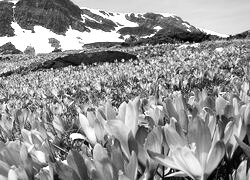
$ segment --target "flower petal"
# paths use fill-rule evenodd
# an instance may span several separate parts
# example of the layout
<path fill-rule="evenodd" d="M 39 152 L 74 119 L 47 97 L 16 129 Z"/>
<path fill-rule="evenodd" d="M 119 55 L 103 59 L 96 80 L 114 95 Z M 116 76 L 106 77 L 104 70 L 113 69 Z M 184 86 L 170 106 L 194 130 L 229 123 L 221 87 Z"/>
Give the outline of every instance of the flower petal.
<path fill-rule="evenodd" d="M 248 157 L 249 159 L 250 157 L 250 146 L 246 145 L 242 140 L 240 140 L 236 135 L 235 138 L 237 142 L 241 148 Z"/>
<path fill-rule="evenodd" d="M 90 126 L 89 121 L 86 116 L 80 113 L 79 114 L 79 121 L 82 128 L 87 137 L 90 142 L 90 143 L 95 144 L 97 140 L 96 137 L 95 133 L 94 128 Z"/>
<path fill-rule="evenodd" d="M 212 142 L 211 139 L 211 134 L 207 124 L 206 125 L 202 118 L 195 117 L 191 123 L 190 123 L 188 136 L 189 140 L 189 143 L 195 143 L 196 147 L 196 156 L 200 162 L 201 165 L 204 170 L 205 168 L 207 157 L 207 156 L 211 147 Z"/>
<path fill-rule="evenodd" d="M 118 140 L 120 141 L 122 149 L 128 158 L 130 154 L 128 144 L 128 136 L 130 131 L 129 129 L 122 121 L 118 120 L 109 120 L 111 121 L 107 121 L 106 125 L 105 123 L 105 128 L 108 133 L 112 135 Z"/>
<path fill-rule="evenodd" d="M 210 150 L 209 154 L 208 155 L 206 166 L 206 168 L 204 172 L 206 174 L 209 176 L 214 170 L 218 165 L 224 156 L 225 154 L 225 146 L 223 142 L 222 141 L 218 141 Z"/>
<path fill-rule="evenodd" d="M 247 177 L 246 171 L 247 173 L 247 161 L 245 160 L 246 161 L 242 161 L 238 168 L 236 172 L 236 175 L 234 180 L 242 180 L 247 178 L 246 175 Z"/>
<path fill-rule="evenodd" d="M 178 147 L 182 147 L 187 146 L 187 142 L 177 133 L 175 129 L 168 125 L 167 124 L 164 128 L 164 132 L 166 140 L 167 143 L 172 151 L 173 151 Z"/>
<path fill-rule="evenodd" d="M 203 172 L 201 165 L 197 158 L 196 158 L 194 154 L 189 148 L 185 147 L 180 148 L 179 146 L 172 154 L 172 157 L 176 165 L 180 167 L 180 170 L 184 172 L 189 175 L 189 176 L 193 178 L 202 176 Z"/>
<path fill-rule="evenodd" d="M 176 165 L 172 158 L 167 156 L 161 155 L 163 154 L 156 153 L 149 150 L 147 151 L 150 157 L 155 160 L 160 164 L 166 167 L 170 167 L 171 168 L 180 170 L 180 167 Z"/>
<path fill-rule="evenodd" d="M 175 172 L 168 175 L 165 177 L 187 177 L 188 176 L 185 172 L 181 171 L 177 171 L 179 172 Z"/>
<path fill-rule="evenodd" d="M 141 99 L 137 98 L 132 102 L 131 100 L 126 106 L 126 111 L 125 120 L 125 124 L 132 132 L 135 137 L 136 133 L 136 132 L 138 128 L 138 124 L 139 106 L 140 100 Z"/>

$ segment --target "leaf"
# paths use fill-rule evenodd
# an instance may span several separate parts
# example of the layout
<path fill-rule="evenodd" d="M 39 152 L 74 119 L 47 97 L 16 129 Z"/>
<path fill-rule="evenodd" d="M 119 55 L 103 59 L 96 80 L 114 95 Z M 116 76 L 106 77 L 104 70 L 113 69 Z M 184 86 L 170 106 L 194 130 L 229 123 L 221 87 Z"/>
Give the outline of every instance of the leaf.
<path fill-rule="evenodd" d="M 81 180 L 88 180 L 88 176 L 87 167 L 83 158 L 77 151 L 70 151 L 69 155 L 67 157 L 67 161 L 70 167 L 72 167 L 74 170 L 78 175 Z"/>
<path fill-rule="evenodd" d="M 161 109 L 157 106 L 150 108 L 147 112 L 150 117 L 154 120 L 155 124 L 159 125 L 158 124 L 160 119 L 161 119 L 161 114 L 162 116 L 161 112 L 162 113 Z"/>
<path fill-rule="evenodd" d="M 163 138 L 161 128 L 157 127 L 155 127 L 148 135 L 146 139 L 145 145 L 145 149 L 158 153 L 161 153 L 162 149 Z"/>
<path fill-rule="evenodd" d="M 223 116 L 224 112 L 225 107 L 230 103 L 221 96 L 218 96 L 216 99 L 215 103 L 216 109 L 216 114 L 221 116 L 222 114 Z"/>
<path fill-rule="evenodd" d="M 185 110 L 183 102 L 183 98 L 182 95 L 180 95 L 176 98 L 175 99 L 176 110 L 178 114 L 178 117 L 180 118 L 176 119 L 180 121 L 179 122 L 182 128 L 185 132 L 187 132 L 188 126 L 188 118 L 186 113 Z"/>
<path fill-rule="evenodd" d="M 250 103 L 249 103 L 246 108 L 244 112 L 244 122 L 247 129 L 246 133 L 247 132 L 248 141 L 250 144 Z"/>
<path fill-rule="evenodd" d="M 49 171 L 44 169 L 42 169 L 42 171 L 41 169 L 39 173 L 38 173 L 36 178 L 44 180 L 53 180 L 53 179 Z"/>
<path fill-rule="evenodd" d="M 43 140 L 42 136 L 43 135 L 39 132 L 35 130 L 32 130 L 31 133 L 32 142 L 35 146 L 36 148 L 40 148 L 45 140 L 44 141 L 45 137 Z"/>
<path fill-rule="evenodd" d="M 30 114 L 30 111 L 26 109 L 22 109 L 24 110 L 18 110 L 15 115 L 16 116 L 16 120 L 19 122 L 20 128 L 21 129 L 23 129 L 25 125 L 25 124 L 27 121 Z"/>
<path fill-rule="evenodd" d="M 2 156 L 2 160 L 6 162 L 7 164 L 14 165 L 17 167 L 21 164 L 20 150 L 21 146 L 20 148 L 20 142 L 18 141 L 10 141 L 7 145 L 5 150 Z"/>
<path fill-rule="evenodd" d="M 84 115 L 80 113 L 79 114 L 79 121 L 82 128 L 87 137 L 91 144 L 95 144 L 97 141 L 94 128 L 89 125 L 89 122 L 85 115 Z"/>
<path fill-rule="evenodd" d="M 77 180 L 82 180 L 76 172 L 75 170 L 78 170 L 75 167 L 75 166 L 70 165 L 70 167 L 59 161 L 58 160 L 56 164 L 53 164 L 54 173 L 58 175 L 58 178 L 61 180 L 70 180 L 68 179 Z M 85 169 L 81 170 L 84 171 L 84 170 Z M 86 178 L 87 180 L 87 175 Z"/>
<path fill-rule="evenodd" d="M 177 120 L 179 119 L 179 117 L 176 111 L 171 99 L 169 98 L 167 98 L 166 101 L 166 108 L 170 118 L 173 117 Z"/>
<path fill-rule="evenodd" d="M 136 155 L 134 151 L 133 150 L 131 157 L 129 158 L 129 162 L 127 166 L 126 168 L 125 166 L 125 172 L 127 176 L 127 178 L 128 176 L 130 180 L 136 180 L 137 176 L 138 167 L 138 163 Z"/>
<path fill-rule="evenodd" d="M 96 118 L 95 113 L 92 111 L 87 111 L 86 119 L 87 117 L 89 124 L 90 127 L 94 127 L 95 126 Z"/>
<path fill-rule="evenodd" d="M 247 177 L 247 160 L 245 160 L 241 162 L 236 172 L 236 175 L 234 180 L 241 180 L 245 179 L 248 180 Z"/>
<path fill-rule="evenodd" d="M 126 176 L 123 174 L 119 174 L 119 176 L 118 180 L 132 180 L 130 179 Z"/>
<path fill-rule="evenodd" d="M 243 142 L 236 136 L 234 136 L 237 142 L 244 152 L 248 157 L 249 159 L 250 157 L 250 146 L 247 145 Z"/>
<path fill-rule="evenodd" d="M 111 160 L 114 165 L 116 168 L 117 169 L 123 171 L 124 171 L 124 162 L 125 162 L 122 152 L 119 141 L 116 139 L 115 138 L 114 143 L 111 147 Z"/>
<path fill-rule="evenodd" d="M 116 118 L 116 113 L 113 108 L 110 101 L 107 101 L 106 105 L 105 106 L 105 112 L 107 120 L 117 119 Z"/>
<path fill-rule="evenodd" d="M 179 169 L 188 175 L 193 178 L 194 177 L 198 177 L 202 175 L 203 171 L 203 170 L 199 161 L 195 156 L 195 155 L 190 149 L 185 146 L 186 147 L 179 147 L 172 153 L 172 157 L 175 163 L 179 168 Z"/>
<path fill-rule="evenodd" d="M 28 150 L 25 145 L 22 145 L 20 151 L 20 157 L 24 166 L 24 168 L 28 177 L 32 178 L 34 177 L 33 168 L 33 161 L 29 153 L 28 154 Z"/>
<path fill-rule="evenodd" d="M 0 161 L 0 174 L 6 177 L 8 176 L 8 173 L 10 168 L 8 164 L 1 160 Z"/>
<path fill-rule="evenodd" d="M 179 169 L 179 168 L 176 164 L 172 158 L 173 157 L 165 156 L 162 154 L 153 152 L 149 150 L 147 151 L 150 157 L 154 160 L 161 165 L 166 166 L 164 167 L 169 167 L 175 169 Z"/>
<path fill-rule="evenodd" d="M 227 150 L 227 154 L 229 158 L 232 158 L 234 152 L 238 146 L 238 145 L 235 138 L 232 136 L 236 136 L 241 140 L 243 140 L 246 134 L 246 128 L 244 124 L 243 125 L 243 120 L 240 118 L 235 119 L 237 120 L 231 121 L 232 123 L 229 122 L 225 129 L 225 137 L 231 137 L 227 140 L 229 141 L 225 143 L 226 145 Z M 229 124 L 229 128 L 227 128 L 228 126 Z"/>
<path fill-rule="evenodd" d="M 98 142 L 97 144 L 95 144 L 93 151 L 93 159 L 96 161 L 100 161 L 100 162 L 105 159 L 109 159 L 108 155 L 107 150 L 102 147 Z"/>
<path fill-rule="evenodd" d="M 126 113 L 127 104 L 124 102 L 119 106 L 119 110 L 117 118 L 123 122 L 124 123 L 125 123 L 125 119 Z"/>
<path fill-rule="evenodd" d="M 149 166 L 148 160 L 146 163 L 146 167 L 143 174 L 141 176 L 139 180 L 147 180 L 154 177 L 155 173 L 156 172 L 150 173 Z"/>
<path fill-rule="evenodd" d="M 21 133 L 23 138 L 24 143 L 27 143 L 32 144 L 31 132 L 25 129 L 21 129 Z"/>
<path fill-rule="evenodd" d="M 107 133 L 105 130 L 104 126 L 104 122 L 102 122 L 98 119 L 95 120 L 94 129 L 96 137 L 97 138 L 99 142 L 104 142 L 104 138 Z"/>
<path fill-rule="evenodd" d="M 189 123 L 190 126 L 189 127 L 188 138 L 189 144 L 195 143 L 196 148 L 195 153 L 196 151 L 196 155 L 201 164 L 202 168 L 204 169 L 206 165 L 206 160 L 212 143 L 210 130 L 203 120 L 204 119 L 198 118 L 200 117 L 195 117 L 192 122 Z"/>
<path fill-rule="evenodd" d="M 218 141 L 215 145 L 216 146 L 212 147 L 208 155 L 206 164 L 205 173 L 209 176 L 218 166 L 223 157 L 224 157 L 225 153 L 225 146 L 223 142 L 222 141 Z"/>
<path fill-rule="evenodd" d="M 209 96 L 207 96 L 204 101 L 204 106 L 210 109 L 211 110 L 215 111 L 215 99 Z"/>
<path fill-rule="evenodd" d="M 24 169 L 21 167 L 19 167 L 12 170 L 15 170 L 15 172 L 17 175 L 18 179 L 23 180 L 28 180 L 29 178 L 26 173 Z M 34 177 L 30 177 L 31 180 L 33 178 L 34 180 Z"/>
<path fill-rule="evenodd" d="M 53 122 L 53 126 L 61 135 L 64 131 L 64 127 L 62 122 L 61 119 L 56 116 L 54 116 L 53 120 L 52 124 Z"/>
<path fill-rule="evenodd" d="M 114 180 L 118 179 L 118 173 L 115 169 L 111 162 L 107 159 L 103 160 L 102 162 L 96 161 L 95 162 L 96 169 L 98 173 L 96 174 L 100 177 L 97 179 L 106 180 Z M 95 177 L 92 179 L 96 179 Z"/>
<path fill-rule="evenodd" d="M 136 132 L 138 128 L 138 111 L 137 107 L 134 106 L 132 102 L 129 102 L 126 107 L 125 125 L 131 130 L 134 136 L 136 135 Z"/>
<path fill-rule="evenodd" d="M 189 120 L 188 122 L 188 117 L 185 110 L 183 109 L 179 109 L 181 110 L 178 110 L 179 119 L 180 125 L 184 131 L 186 133 L 188 130 L 188 124 Z"/>
<path fill-rule="evenodd" d="M 166 176 L 166 177 L 170 178 L 171 177 L 183 177 L 184 178 L 188 176 L 185 172 L 181 171 L 177 171 L 177 172 L 172 173 Z"/>
<path fill-rule="evenodd" d="M 122 149 L 126 156 L 127 157 L 129 157 L 130 151 L 129 153 L 128 140 L 130 130 L 129 129 L 122 121 L 118 120 L 110 120 L 105 124 L 105 128 L 107 132 L 115 137 L 120 142 Z"/>
<path fill-rule="evenodd" d="M 171 127 L 167 125 L 165 126 L 164 127 L 164 131 L 166 142 L 169 146 L 172 151 L 173 151 L 178 147 L 182 147 L 187 146 L 187 142 L 176 132 L 176 130 Z"/>
<path fill-rule="evenodd" d="M 149 132 L 148 131 L 144 126 L 140 126 L 138 130 L 137 131 L 135 138 L 138 143 L 142 145 L 144 145 L 145 142 Z"/>
<path fill-rule="evenodd" d="M 128 145 L 130 153 L 131 154 L 133 150 L 137 155 L 138 153 L 138 146 L 137 142 L 134 137 L 132 132 L 130 130 L 130 132 L 128 136 Z"/>
<path fill-rule="evenodd" d="M 40 163 L 44 164 L 48 163 L 46 161 L 46 157 L 44 152 L 40 151 L 35 151 L 31 153 L 35 156 L 32 157 L 36 156 L 35 157 Z"/>
<path fill-rule="evenodd" d="M 7 115 L 2 115 L 1 117 L 0 126 L 3 128 L 1 129 L 6 131 L 6 133 L 9 133 L 12 129 L 14 124 L 12 123 L 14 123 L 14 119 L 13 119 Z"/>

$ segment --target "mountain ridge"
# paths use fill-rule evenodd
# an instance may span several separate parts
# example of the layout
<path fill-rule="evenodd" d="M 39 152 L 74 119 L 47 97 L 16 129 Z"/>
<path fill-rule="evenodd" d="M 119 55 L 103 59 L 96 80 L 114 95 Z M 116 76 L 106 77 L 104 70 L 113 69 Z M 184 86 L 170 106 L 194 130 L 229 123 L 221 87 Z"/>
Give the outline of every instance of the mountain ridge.
<path fill-rule="evenodd" d="M 0 26 L 0 45 L 10 42 L 22 51 L 28 46 L 33 46 L 38 53 L 45 53 L 53 51 L 55 47 L 48 42 L 50 38 L 56 39 L 59 43 L 57 48 L 64 50 L 75 49 L 81 49 L 84 44 L 98 42 L 118 42 L 131 41 L 139 43 L 157 43 L 157 41 L 164 43 L 172 43 L 176 41 L 184 41 L 197 42 L 214 38 L 214 35 L 209 35 L 201 29 L 197 28 L 181 18 L 175 15 L 166 13 L 146 13 L 142 14 L 138 13 L 117 13 L 83 7 L 79 7 L 69 0 L 20 0 L 10 2 L 0 1 L 1 7 L 8 10 L 2 11 L 4 16 L 0 20 L 0 25 L 4 23 L 4 26 Z M 11 7 L 13 10 L 11 13 Z"/>

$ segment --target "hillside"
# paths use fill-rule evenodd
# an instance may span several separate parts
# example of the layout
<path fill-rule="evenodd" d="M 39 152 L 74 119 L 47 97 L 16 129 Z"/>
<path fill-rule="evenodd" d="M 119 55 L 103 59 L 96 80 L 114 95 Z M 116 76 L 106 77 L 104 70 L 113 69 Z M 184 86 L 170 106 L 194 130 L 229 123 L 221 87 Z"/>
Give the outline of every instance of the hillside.
<path fill-rule="evenodd" d="M 148 43 L 156 44 L 160 43 L 183 42 L 183 41 L 198 42 L 211 39 L 218 38 L 218 36 L 210 35 L 192 25 L 176 15 L 165 13 L 160 14 L 152 13 L 146 13 L 142 14 L 136 13 L 116 13 L 83 7 L 81 8 L 76 5 L 69 0 L 21 0 L 17 1 L 0 1 L 0 6 L 2 9 L 0 19 L 0 46 L 6 43 L 10 42 L 15 45 L 17 49 L 24 51 L 27 46 L 34 46 L 37 53 L 47 53 L 52 51 L 56 48 L 49 43 L 49 39 L 53 38 L 59 41 L 59 47 L 63 50 L 82 49 L 83 44 L 99 42 L 122 42 L 127 41 L 139 44 Z"/>
<path fill-rule="evenodd" d="M 239 33 L 235 35 L 228 37 L 228 39 L 250 39 L 250 30 L 246 30 L 248 31 L 245 31 L 241 33 Z"/>

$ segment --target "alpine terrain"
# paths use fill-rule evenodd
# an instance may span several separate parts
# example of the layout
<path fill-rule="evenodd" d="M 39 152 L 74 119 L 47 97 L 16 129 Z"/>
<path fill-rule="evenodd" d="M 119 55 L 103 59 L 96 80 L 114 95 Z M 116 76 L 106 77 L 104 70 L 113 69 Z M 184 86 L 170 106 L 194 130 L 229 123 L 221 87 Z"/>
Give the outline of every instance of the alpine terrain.
<path fill-rule="evenodd" d="M 165 13 L 158 14 L 154 13 L 146 13 L 142 14 L 136 13 L 117 13 L 83 7 L 79 7 L 69 0 L 24 0 L 14 1 L 2 0 L 0 3 L 0 46 L 10 42 L 20 51 L 24 51 L 28 45 L 35 48 L 36 53 L 47 53 L 56 50 L 82 49 L 82 45 L 99 42 L 111 42 L 143 44 L 150 43 L 148 44 L 169 43 L 178 41 L 183 42 L 199 42 L 206 40 L 217 38 L 219 36 L 226 37 L 226 35 L 221 35 L 214 32 L 200 29 L 192 25 L 176 15 Z"/>

